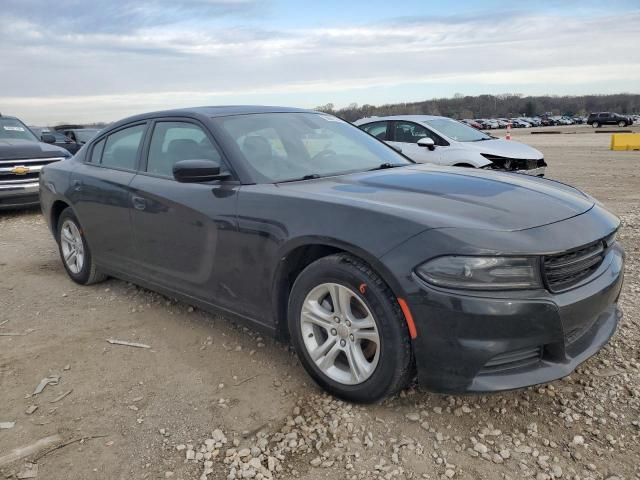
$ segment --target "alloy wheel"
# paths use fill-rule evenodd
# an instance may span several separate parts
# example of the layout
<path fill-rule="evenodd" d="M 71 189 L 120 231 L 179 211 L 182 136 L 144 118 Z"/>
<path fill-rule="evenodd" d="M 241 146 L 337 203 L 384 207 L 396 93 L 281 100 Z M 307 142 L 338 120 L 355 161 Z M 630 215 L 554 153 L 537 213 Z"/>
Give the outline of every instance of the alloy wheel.
<path fill-rule="evenodd" d="M 85 254 L 84 251 L 84 246 L 81 234 L 76 224 L 72 221 L 67 219 L 64 222 L 61 229 L 60 237 L 62 253 L 64 261 L 67 267 L 72 273 L 77 275 L 81 272 L 84 265 Z"/>
<path fill-rule="evenodd" d="M 336 382 L 347 385 L 356 385 L 365 382 L 374 372 L 379 360 L 381 346 L 377 324 L 373 315 L 358 294 L 344 285 L 333 283 L 323 283 L 312 289 L 304 300 L 300 318 L 302 335 L 305 347 L 311 359 L 324 374 Z"/>

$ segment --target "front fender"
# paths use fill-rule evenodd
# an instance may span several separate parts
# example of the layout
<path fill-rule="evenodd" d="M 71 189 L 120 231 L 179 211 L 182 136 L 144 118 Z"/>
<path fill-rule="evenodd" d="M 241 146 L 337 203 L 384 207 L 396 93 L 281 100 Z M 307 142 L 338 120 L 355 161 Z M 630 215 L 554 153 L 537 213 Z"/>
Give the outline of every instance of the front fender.
<path fill-rule="evenodd" d="M 482 168 L 493 164 L 487 158 L 483 157 L 480 153 L 461 148 L 449 147 L 451 150 L 442 153 L 443 164 L 449 166 L 453 166 L 461 164 L 467 164 L 477 168 Z M 447 146 L 442 148 L 448 148 Z"/>

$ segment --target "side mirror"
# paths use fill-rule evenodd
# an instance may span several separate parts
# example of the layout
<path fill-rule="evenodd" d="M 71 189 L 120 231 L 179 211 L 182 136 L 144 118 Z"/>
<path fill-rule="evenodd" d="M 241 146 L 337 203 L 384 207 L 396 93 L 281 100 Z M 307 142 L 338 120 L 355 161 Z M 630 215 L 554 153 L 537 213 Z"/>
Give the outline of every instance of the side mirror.
<path fill-rule="evenodd" d="M 424 137 L 420 139 L 419 139 L 417 143 L 418 146 L 427 148 L 430 150 L 434 150 L 435 148 L 435 144 L 432 138 L 428 137 Z"/>
<path fill-rule="evenodd" d="M 192 183 L 205 182 L 227 178 L 229 175 L 225 173 L 221 173 L 220 164 L 210 160 L 205 160 L 195 159 L 193 160 L 183 160 L 176 162 L 173 166 L 173 173 L 174 177 L 178 182 L 185 183 Z"/>
<path fill-rule="evenodd" d="M 46 143 L 51 144 L 55 143 L 56 140 L 54 135 L 46 133 L 43 133 L 41 136 L 41 141 Z"/>
<path fill-rule="evenodd" d="M 402 153 L 402 148 L 400 146 L 390 143 L 386 142 L 388 146 L 399 153 Z"/>

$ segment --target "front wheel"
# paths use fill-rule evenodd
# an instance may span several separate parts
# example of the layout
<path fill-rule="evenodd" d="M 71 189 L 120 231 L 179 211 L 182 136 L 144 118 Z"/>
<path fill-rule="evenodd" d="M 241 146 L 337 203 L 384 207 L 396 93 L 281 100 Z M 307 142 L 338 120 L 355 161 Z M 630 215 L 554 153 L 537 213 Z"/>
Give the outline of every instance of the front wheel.
<path fill-rule="evenodd" d="M 292 342 L 304 367 L 313 379 L 324 389 L 337 396 L 350 401 L 368 403 L 377 401 L 396 392 L 406 386 L 412 373 L 412 359 L 410 338 L 404 318 L 397 301 L 389 288 L 371 268 L 360 260 L 348 254 L 336 254 L 318 260 L 307 267 L 297 278 L 291 291 L 288 314 L 288 324 Z"/>
<path fill-rule="evenodd" d="M 593 129 L 594 128 L 598 128 L 600 126 L 598 122 L 594 121 L 592 124 Z"/>
<path fill-rule="evenodd" d="M 626 127 L 627 125 L 628 124 L 624 121 L 619 121 L 618 124 L 619 127 Z"/>
<path fill-rule="evenodd" d="M 71 208 L 66 208 L 61 214 L 57 223 L 58 227 L 57 234 L 60 255 L 65 269 L 70 278 L 75 282 L 80 284 L 87 285 L 99 282 L 107 278 L 97 270 L 84 234 L 80 225 Z"/>

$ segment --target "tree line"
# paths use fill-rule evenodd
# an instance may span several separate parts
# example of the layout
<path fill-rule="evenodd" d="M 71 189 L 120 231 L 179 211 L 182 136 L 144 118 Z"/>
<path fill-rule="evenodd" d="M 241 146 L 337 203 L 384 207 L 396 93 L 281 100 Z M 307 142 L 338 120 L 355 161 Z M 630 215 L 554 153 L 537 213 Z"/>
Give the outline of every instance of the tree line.
<path fill-rule="evenodd" d="M 550 95 L 542 96 L 525 96 L 521 94 L 510 94 L 467 96 L 456 93 L 453 98 L 441 98 L 415 102 L 380 105 L 381 106 L 351 104 L 344 108 L 336 109 L 332 103 L 316 107 L 316 110 L 333 114 L 348 121 L 354 121 L 363 117 L 414 114 L 440 115 L 457 119 L 472 118 L 493 118 L 525 116 L 529 117 L 543 115 L 587 115 L 592 112 L 607 111 L 623 114 L 640 113 L 640 95 L 623 93 L 608 95 L 557 96 Z"/>

